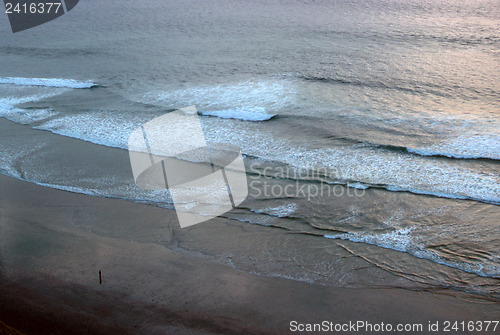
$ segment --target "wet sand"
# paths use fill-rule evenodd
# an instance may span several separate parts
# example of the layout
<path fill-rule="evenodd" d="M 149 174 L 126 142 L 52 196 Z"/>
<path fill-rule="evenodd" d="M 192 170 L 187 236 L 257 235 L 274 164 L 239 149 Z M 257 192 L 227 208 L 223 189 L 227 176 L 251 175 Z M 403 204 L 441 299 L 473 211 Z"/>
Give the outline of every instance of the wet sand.
<path fill-rule="evenodd" d="M 415 291 L 401 289 L 339 288 L 322 286 L 276 277 L 265 277 L 243 272 L 226 265 L 211 262 L 201 257 L 189 257 L 159 244 L 150 243 L 152 236 L 159 241 L 174 238 L 169 228 L 177 223 L 173 211 L 119 200 L 94 197 L 47 188 L 0 175 L 0 199 L 1 219 L 0 224 L 1 268 L 1 321 L 26 334 L 88 333 L 187 334 L 193 333 L 270 334 L 288 333 L 292 319 L 306 324 L 326 320 L 338 323 L 361 320 L 373 323 L 422 323 L 426 328 L 429 321 L 492 320 L 500 314 L 500 303 L 485 298 L 451 290 Z M 104 223 L 110 227 L 122 226 L 118 235 L 95 228 Z M 99 283 L 99 269 L 102 273 L 102 284 Z"/>

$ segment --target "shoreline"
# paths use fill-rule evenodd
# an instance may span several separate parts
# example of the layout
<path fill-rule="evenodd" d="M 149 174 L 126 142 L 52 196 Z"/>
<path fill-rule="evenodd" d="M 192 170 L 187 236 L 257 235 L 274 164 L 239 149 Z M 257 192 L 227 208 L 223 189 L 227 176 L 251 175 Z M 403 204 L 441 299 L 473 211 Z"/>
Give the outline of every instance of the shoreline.
<path fill-rule="evenodd" d="M 39 331 L 45 327 L 72 327 L 78 325 L 83 332 L 99 334 L 102 329 L 107 333 L 157 333 L 174 332 L 187 335 L 193 328 L 197 333 L 274 334 L 289 333 L 290 321 L 313 323 L 327 320 L 340 323 L 352 320 L 363 320 L 374 323 L 419 323 L 426 324 L 430 321 L 494 320 L 500 311 L 500 304 L 474 295 L 452 290 L 416 291 L 394 288 L 340 288 L 323 286 L 277 277 L 265 277 L 241 271 L 228 266 L 181 254 L 163 246 L 145 242 L 141 230 L 162 239 L 172 238 L 168 228 L 176 219 L 173 211 L 115 199 L 100 198 L 48 188 L 0 175 L 1 233 L 0 237 L 1 277 L 0 292 L 2 303 L 0 320 L 29 335 L 30 325 Z M 132 232 L 128 240 L 105 235 L 82 229 L 77 220 L 86 220 L 85 228 L 103 221 L 112 225 L 116 221 Z M 134 232 L 134 218 L 140 218 L 142 228 Z M 102 270 L 103 284 L 99 285 L 98 270 Z M 22 253 L 21 246 L 28 250 Z"/>

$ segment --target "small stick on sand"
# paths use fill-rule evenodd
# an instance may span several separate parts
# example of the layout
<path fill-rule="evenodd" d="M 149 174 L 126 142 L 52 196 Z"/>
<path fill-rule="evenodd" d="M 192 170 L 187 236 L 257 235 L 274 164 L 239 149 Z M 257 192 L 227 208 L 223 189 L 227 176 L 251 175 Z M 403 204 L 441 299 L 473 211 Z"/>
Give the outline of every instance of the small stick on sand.
<path fill-rule="evenodd" d="M 101 270 L 99 270 L 99 284 L 102 284 Z"/>

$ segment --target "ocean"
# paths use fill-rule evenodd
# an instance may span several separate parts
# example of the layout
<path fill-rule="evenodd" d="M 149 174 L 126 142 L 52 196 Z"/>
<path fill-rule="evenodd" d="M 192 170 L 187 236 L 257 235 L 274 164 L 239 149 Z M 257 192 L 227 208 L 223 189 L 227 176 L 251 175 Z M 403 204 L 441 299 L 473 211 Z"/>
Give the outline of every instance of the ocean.
<path fill-rule="evenodd" d="M 185 229 L 173 227 L 179 236 L 176 250 L 197 257 L 204 257 L 253 273 L 342 287 L 369 287 L 448 288 L 498 296 L 500 292 L 500 29 L 500 4 L 496 1 L 423 0 L 253 1 L 108 1 L 86 0 L 62 17 L 38 27 L 12 34 L 6 14 L 0 21 L 0 117 L 11 122 L 12 132 L 29 130 L 28 135 L 0 141 L 0 173 L 49 187 L 95 196 L 115 198 L 173 209 L 169 191 L 146 191 L 135 186 L 126 149 L 130 134 L 144 123 L 178 108 L 196 105 L 208 143 L 230 143 L 242 148 L 251 192 L 244 202 L 222 216 L 232 224 L 211 229 L 210 221 Z M 390 279 L 358 270 L 351 261 L 354 257 L 391 275 Z M 151 236 L 150 243 L 173 245 Z"/>

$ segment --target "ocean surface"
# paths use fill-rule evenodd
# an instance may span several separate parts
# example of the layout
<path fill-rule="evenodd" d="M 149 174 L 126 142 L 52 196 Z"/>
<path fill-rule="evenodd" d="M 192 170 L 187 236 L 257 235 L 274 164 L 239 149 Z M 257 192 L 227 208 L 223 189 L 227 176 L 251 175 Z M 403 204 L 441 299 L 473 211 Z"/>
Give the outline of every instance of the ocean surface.
<path fill-rule="evenodd" d="M 0 116 L 30 129 L 33 135 L 0 142 L 0 173 L 42 185 L 102 197 L 120 198 L 173 209 L 168 191 L 147 191 L 136 187 L 127 160 L 115 162 L 91 158 L 93 150 L 120 152 L 126 158 L 127 141 L 133 129 L 174 109 L 196 105 L 208 143 L 231 143 L 241 148 L 253 186 L 246 201 L 223 217 L 275 235 L 277 239 L 294 234 L 294 243 L 270 246 L 240 232 L 231 248 L 200 242 L 189 247 L 218 261 L 230 257 L 232 266 L 251 272 L 346 287 L 394 285 L 377 278 L 344 277 L 347 271 L 335 262 L 348 254 L 415 283 L 415 287 L 443 287 L 494 295 L 500 294 L 500 18 L 500 2 L 493 0 L 398 0 L 236 1 L 108 1 L 84 0 L 68 14 L 36 28 L 12 34 L 6 15 L 0 16 Z M 81 149 L 75 153 L 63 144 L 70 138 L 81 140 Z M 298 271 L 278 263 L 285 258 L 303 264 Z M 275 193 L 289 185 L 292 194 Z M 206 229 L 210 221 L 188 229 Z M 259 249 L 259 256 L 248 256 Z"/>

